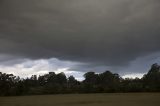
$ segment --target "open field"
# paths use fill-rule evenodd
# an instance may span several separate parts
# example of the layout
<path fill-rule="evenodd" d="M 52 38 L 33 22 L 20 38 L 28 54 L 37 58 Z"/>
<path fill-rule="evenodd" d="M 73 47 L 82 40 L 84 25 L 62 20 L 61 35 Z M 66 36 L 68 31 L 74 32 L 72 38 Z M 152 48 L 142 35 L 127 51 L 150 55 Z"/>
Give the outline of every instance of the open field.
<path fill-rule="evenodd" d="M 48 95 L 32 96 L 28 96 L 10 97 L 0 97 L 0 106 L 160 106 L 160 93 L 109 93 L 107 94 L 77 94 L 59 95 Z"/>

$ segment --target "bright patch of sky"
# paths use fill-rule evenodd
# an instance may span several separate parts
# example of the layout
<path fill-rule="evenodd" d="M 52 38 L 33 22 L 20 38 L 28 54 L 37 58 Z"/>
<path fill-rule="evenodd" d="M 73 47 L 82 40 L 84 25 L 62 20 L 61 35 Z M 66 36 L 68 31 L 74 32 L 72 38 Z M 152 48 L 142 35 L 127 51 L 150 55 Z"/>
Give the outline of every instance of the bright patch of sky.
<path fill-rule="evenodd" d="M 76 77 L 76 79 L 81 80 L 83 79 L 83 74 L 85 73 L 81 72 L 70 70 L 70 67 L 73 67 L 74 65 L 81 64 L 79 63 L 67 61 L 62 61 L 55 58 L 50 58 L 52 59 L 47 59 L 33 60 L 25 59 L 25 61 L 21 63 L 14 64 L 10 66 L 4 65 L 0 65 L 0 72 L 9 73 L 11 73 L 17 76 L 24 77 L 22 78 L 30 77 L 32 75 L 43 75 L 48 73 L 49 72 L 53 72 L 57 73 L 64 72 L 68 78 L 71 74 L 72 75 Z"/>

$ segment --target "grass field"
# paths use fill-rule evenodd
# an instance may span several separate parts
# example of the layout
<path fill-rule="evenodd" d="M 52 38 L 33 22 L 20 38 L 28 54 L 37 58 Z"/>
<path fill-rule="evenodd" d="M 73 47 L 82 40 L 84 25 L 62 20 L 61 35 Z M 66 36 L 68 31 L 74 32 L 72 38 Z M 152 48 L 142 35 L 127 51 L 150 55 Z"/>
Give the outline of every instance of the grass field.
<path fill-rule="evenodd" d="M 10 97 L 0 97 L 0 106 L 160 106 L 160 93 L 112 93 L 114 94 L 111 93 L 107 94 L 76 94 L 58 95 L 50 95 L 32 96 L 28 96 Z"/>

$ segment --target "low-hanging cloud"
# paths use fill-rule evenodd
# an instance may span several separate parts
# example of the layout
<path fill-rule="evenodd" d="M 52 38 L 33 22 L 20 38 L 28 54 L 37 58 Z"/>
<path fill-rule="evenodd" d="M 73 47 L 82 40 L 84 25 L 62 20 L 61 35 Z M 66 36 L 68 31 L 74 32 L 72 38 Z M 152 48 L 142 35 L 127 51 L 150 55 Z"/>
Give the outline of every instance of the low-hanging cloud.
<path fill-rule="evenodd" d="M 17 76 L 21 76 L 19 77 L 24 78 L 31 77 L 33 75 L 42 75 L 46 74 L 50 72 L 61 73 L 59 72 L 64 72 L 68 78 L 70 75 L 74 75 L 78 80 L 82 80 L 83 78 L 83 76 L 84 72 L 76 71 L 70 69 L 70 67 L 72 67 L 82 64 L 80 63 L 73 62 L 67 61 L 62 61 L 55 58 L 51 58 L 49 59 L 40 59 L 36 60 L 24 59 L 20 62 L 18 63 L 15 62 L 14 64 L 10 65 L 1 64 L 0 67 L 0 72 L 9 73 L 11 73 Z"/>
<path fill-rule="evenodd" d="M 160 0 L 66 0 L 6 0 L 1 0 L 0 3 L 0 54 L 6 54 L 12 57 L 18 58 L 41 59 L 52 58 L 54 57 L 62 60 L 66 60 L 86 63 L 88 67 L 88 64 L 92 64 L 92 66 L 113 67 L 123 67 L 124 65 L 128 65 L 132 61 L 140 57 L 152 54 L 160 51 L 160 16 L 159 12 L 160 8 Z M 77 66 L 77 68 L 82 69 L 83 66 Z"/>

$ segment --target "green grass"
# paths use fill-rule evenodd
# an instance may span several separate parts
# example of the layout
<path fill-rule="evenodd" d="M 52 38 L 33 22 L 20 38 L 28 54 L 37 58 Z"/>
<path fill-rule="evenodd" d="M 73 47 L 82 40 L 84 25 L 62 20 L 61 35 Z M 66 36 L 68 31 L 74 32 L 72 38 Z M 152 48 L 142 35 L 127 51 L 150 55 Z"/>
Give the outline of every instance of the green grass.
<path fill-rule="evenodd" d="M 109 93 L 107 94 L 75 94 L 57 95 L 48 95 L 32 96 L 28 96 L 10 97 L 0 97 L 0 106 L 160 106 L 160 93 Z"/>

